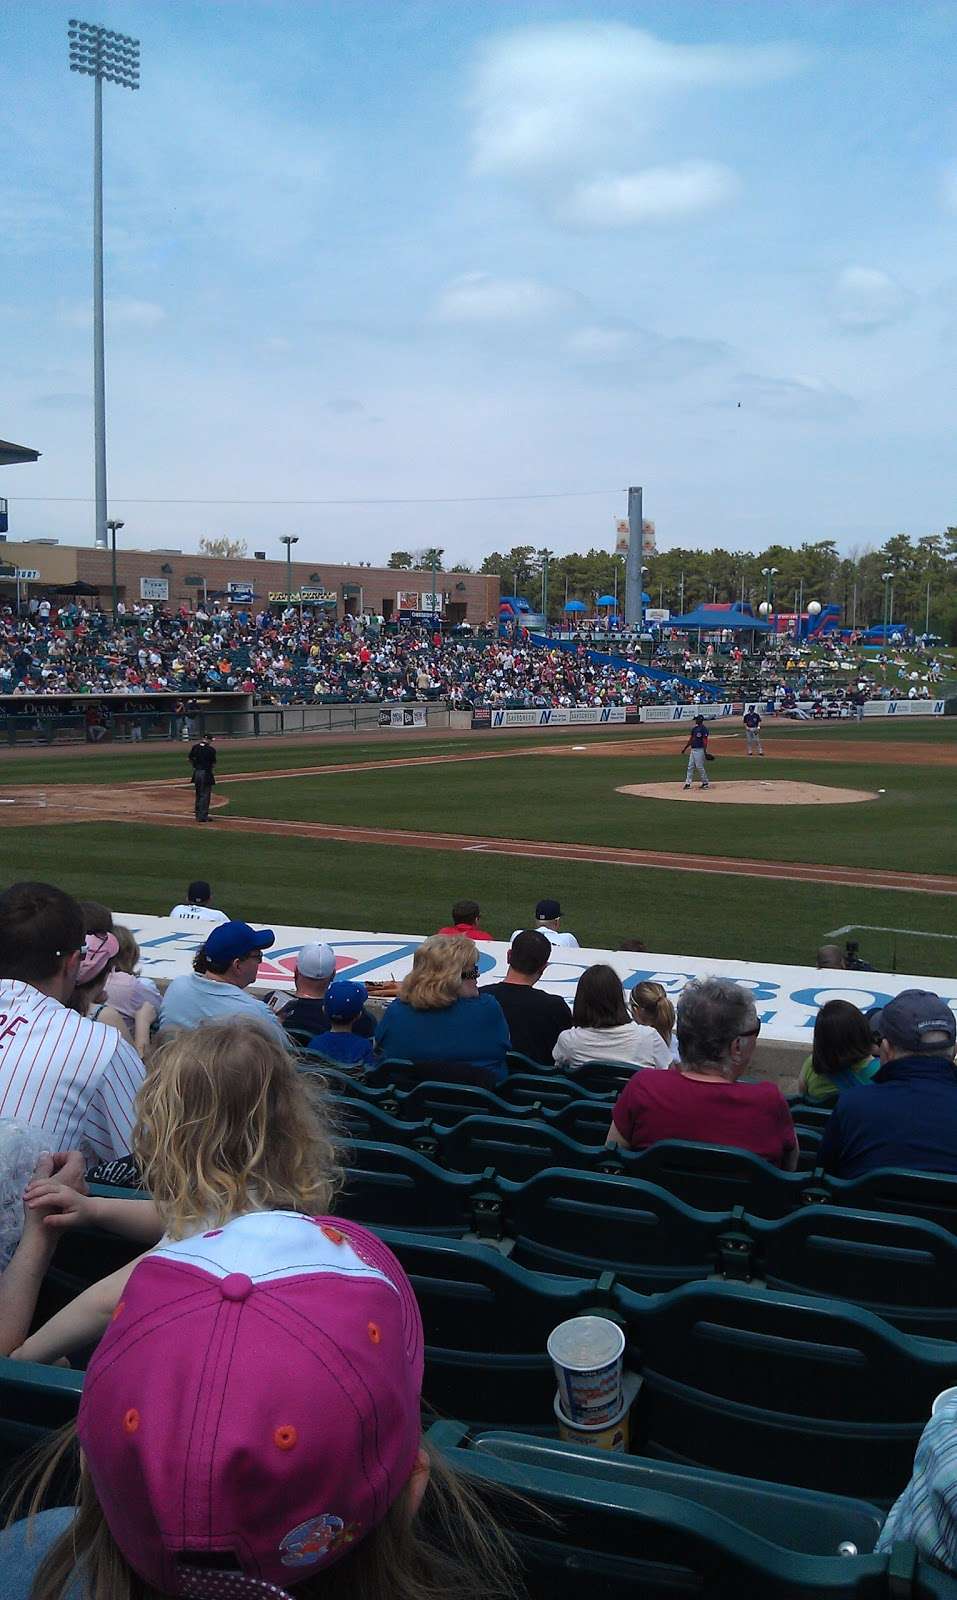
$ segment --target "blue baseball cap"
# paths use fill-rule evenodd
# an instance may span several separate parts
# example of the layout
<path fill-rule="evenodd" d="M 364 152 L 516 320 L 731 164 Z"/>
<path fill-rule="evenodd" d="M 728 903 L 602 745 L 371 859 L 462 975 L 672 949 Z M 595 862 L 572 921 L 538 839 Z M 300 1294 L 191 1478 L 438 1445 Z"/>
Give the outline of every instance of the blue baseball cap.
<path fill-rule="evenodd" d="M 340 980 L 331 984 L 324 998 L 324 1003 L 327 1016 L 331 1021 L 350 1021 L 361 1013 L 368 997 L 368 991 L 364 984 L 346 980 Z"/>
<path fill-rule="evenodd" d="M 876 1016 L 868 1013 L 872 1028 L 895 1047 L 917 1051 L 926 1050 L 925 1037 L 929 1035 L 940 1041 L 942 1050 L 953 1048 L 957 1034 L 957 1018 L 946 1002 L 934 992 L 912 989 L 899 992 L 897 996 L 887 1002 Z"/>
<path fill-rule="evenodd" d="M 208 958 L 217 963 L 229 963 L 255 949 L 264 950 L 275 943 L 275 933 L 271 930 L 256 930 L 244 921 L 229 921 L 215 927 L 205 940 L 205 951 Z"/>

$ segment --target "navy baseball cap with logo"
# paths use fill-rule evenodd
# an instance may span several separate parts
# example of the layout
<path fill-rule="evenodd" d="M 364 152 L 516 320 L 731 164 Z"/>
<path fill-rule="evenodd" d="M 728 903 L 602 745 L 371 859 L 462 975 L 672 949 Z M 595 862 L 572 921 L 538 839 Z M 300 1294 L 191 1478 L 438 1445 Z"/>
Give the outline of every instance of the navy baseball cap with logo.
<path fill-rule="evenodd" d="M 877 1013 L 867 1013 L 873 1030 L 897 1048 L 918 1051 L 928 1048 L 925 1042 L 928 1036 L 945 1036 L 941 1048 L 953 1047 L 957 1038 L 957 1018 L 946 1002 L 934 992 L 915 989 L 901 991 Z"/>
<path fill-rule="evenodd" d="M 539 901 L 536 906 L 535 914 L 537 919 L 541 921 L 555 920 L 561 916 L 561 907 L 559 901 L 547 898 Z"/>
<path fill-rule="evenodd" d="M 266 949 L 275 943 L 275 933 L 271 930 L 256 930 L 244 921 L 229 921 L 215 927 L 205 940 L 205 951 L 208 958 L 217 963 L 228 963 L 247 954 L 255 949 Z"/>

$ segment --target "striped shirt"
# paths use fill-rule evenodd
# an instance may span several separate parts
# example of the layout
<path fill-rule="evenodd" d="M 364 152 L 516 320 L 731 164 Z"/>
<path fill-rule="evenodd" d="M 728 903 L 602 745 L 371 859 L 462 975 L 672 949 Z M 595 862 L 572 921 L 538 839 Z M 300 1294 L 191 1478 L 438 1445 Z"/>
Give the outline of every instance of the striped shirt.
<path fill-rule="evenodd" d="M 109 1159 L 129 1152 L 135 1119 L 134 1100 L 146 1072 L 141 1059 L 115 1028 L 82 1016 L 24 982 L 0 978 L 0 1117 L 13 1117 L 48 1130 L 54 1149 L 80 1148 L 89 1159 Z"/>

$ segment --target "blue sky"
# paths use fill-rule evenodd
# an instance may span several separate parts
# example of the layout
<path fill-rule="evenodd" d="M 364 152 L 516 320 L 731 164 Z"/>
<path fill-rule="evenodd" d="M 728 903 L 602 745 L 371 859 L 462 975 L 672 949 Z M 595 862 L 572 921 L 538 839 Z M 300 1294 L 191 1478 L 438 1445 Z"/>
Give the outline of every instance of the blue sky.
<path fill-rule="evenodd" d="M 498 3 L 108 3 L 78 14 L 141 39 L 142 90 L 104 86 L 109 503 L 131 545 L 195 547 L 200 536 L 228 534 L 275 552 L 282 532 L 298 532 L 305 560 L 372 560 L 435 543 L 476 566 L 488 550 L 526 542 L 562 551 L 610 543 L 628 483 L 641 483 L 661 543 L 743 548 L 829 537 L 851 551 L 905 530 L 916 537 L 957 520 L 953 413 L 957 348 L 957 4 L 823 0 L 591 5 Z M 0 491 L 11 499 L 11 535 L 92 542 L 91 267 L 92 83 L 67 70 L 67 21 L 77 6 L 44 1 L 5 8 L 0 66 L 0 435 L 42 450 L 40 464 L 4 470 Z"/>

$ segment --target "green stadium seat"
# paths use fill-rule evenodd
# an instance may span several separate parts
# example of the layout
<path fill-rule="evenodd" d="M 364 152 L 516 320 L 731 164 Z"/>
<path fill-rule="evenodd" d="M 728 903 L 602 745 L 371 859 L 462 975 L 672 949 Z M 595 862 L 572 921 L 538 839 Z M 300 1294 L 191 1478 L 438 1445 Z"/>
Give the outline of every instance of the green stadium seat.
<path fill-rule="evenodd" d="M 479 1115 L 465 1117 L 452 1127 L 438 1132 L 439 1160 L 452 1170 L 470 1172 L 481 1171 L 490 1166 L 501 1176 L 514 1182 L 522 1182 L 548 1167 L 556 1166 L 596 1171 L 605 1155 L 615 1170 L 624 1170 L 617 1151 L 578 1143 L 544 1120 Z"/>
<path fill-rule="evenodd" d="M 337 1129 L 344 1137 L 346 1142 L 353 1139 L 405 1146 L 433 1159 L 437 1158 L 438 1142 L 433 1124 L 427 1118 L 416 1122 L 403 1120 L 390 1115 L 373 1102 L 357 1097 L 336 1095 L 333 1104 L 333 1113 Z M 455 1168 L 454 1163 L 447 1163 L 455 1170 L 466 1170 Z"/>
<path fill-rule="evenodd" d="M 612 1097 L 607 1092 L 591 1089 L 574 1077 L 557 1074 L 551 1075 L 539 1072 L 527 1074 L 511 1074 L 495 1091 L 510 1104 L 518 1106 L 534 1103 L 556 1110 L 578 1100 L 591 1100 L 602 1105 L 610 1121 Z"/>
<path fill-rule="evenodd" d="M 545 1272 L 592 1276 L 611 1271 L 620 1282 L 647 1294 L 662 1291 L 714 1273 L 720 1254 L 720 1238 L 731 1216 L 695 1211 L 660 1188 L 625 1176 L 549 1169 L 515 1187 L 509 1186 L 505 1199 L 505 1229 L 515 1241 L 511 1259 L 522 1266 Z"/>
<path fill-rule="evenodd" d="M 423 1318 L 426 1348 L 425 1401 L 441 1414 L 467 1417 L 493 1425 L 521 1424 L 552 1432 L 555 1379 L 545 1344 L 552 1329 L 564 1319 L 591 1311 L 613 1316 L 611 1280 L 546 1276 L 519 1268 L 500 1253 L 479 1244 L 433 1238 L 378 1227 L 377 1232 L 398 1256 L 414 1287 Z"/>
<path fill-rule="evenodd" d="M 863 1498 L 887 1506 L 908 1482 L 916 1444 L 937 1393 L 957 1383 L 957 1344 L 915 1337 L 850 1304 L 713 1281 L 692 1284 L 657 1297 L 643 1297 L 624 1287 L 614 1297 L 625 1326 L 631 1363 L 642 1371 L 643 1385 L 632 1415 L 632 1448 L 643 1455 L 839 1493 L 852 1485 Z"/>
<path fill-rule="evenodd" d="M 957 1176 L 892 1169 L 879 1169 L 855 1179 L 826 1178 L 822 1197 L 831 1203 L 856 1210 L 898 1213 L 932 1222 L 952 1233 L 957 1233 Z"/>
<path fill-rule="evenodd" d="M 436 1423 L 427 1435 L 439 1448 L 466 1451 L 481 1473 L 481 1462 L 487 1457 L 516 1464 L 526 1470 L 533 1493 L 536 1475 L 542 1471 L 568 1473 L 598 1500 L 605 1485 L 616 1485 L 644 1495 L 650 1492 L 670 1495 L 702 1508 L 782 1548 L 809 1555 L 838 1556 L 842 1545 L 853 1544 L 861 1555 L 872 1552 L 884 1520 L 883 1511 L 866 1502 L 788 1485 L 775 1484 L 629 1454 L 618 1454 L 573 1443 L 510 1432 L 480 1430 L 472 1434 L 457 1422 Z"/>
<path fill-rule="evenodd" d="M 793 1101 L 788 1101 L 794 1127 L 804 1126 L 822 1132 L 827 1125 L 832 1109 L 830 1104 L 824 1106 L 816 1104 L 798 1098 Z"/>
<path fill-rule="evenodd" d="M 596 1059 L 581 1064 L 573 1073 L 567 1067 L 564 1074 L 576 1086 L 614 1101 L 637 1071 L 641 1071 L 642 1067 L 613 1060 Z"/>
<path fill-rule="evenodd" d="M 957 1579 L 919 1560 L 913 1545 L 899 1545 L 887 1556 L 872 1555 L 876 1509 L 862 1502 L 786 1490 L 710 1473 L 687 1478 L 659 1465 L 557 1446 L 502 1433 L 467 1435 L 458 1423 L 436 1424 L 427 1437 L 452 1464 L 492 1494 L 493 1513 L 519 1545 L 523 1578 L 535 1600 L 578 1600 L 585 1593 L 599 1600 L 744 1600 L 954 1600 Z M 848 1539 L 835 1538 L 846 1528 Z"/>
<path fill-rule="evenodd" d="M 907 1331 L 948 1339 L 957 1336 L 957 1238 L 932 1222 L 896 1214 L 859 1213 L 838 1206 L 809 1206 L 771 1224 L 751 1218 L 743 1219 L 753 1238 L 757 1269 L 769 1288 L 833 1297 L 853 1302 Z"/>
<path fill-rule="evenodd" d="M 728 1147 L 706 1145 L 683 1141 L 662 1141 L 641 1152 L 639 1164 L 630 1169 L 633 1175 L 667 1190 L 687 1204 L 708 1211 L 730 1211 L 740 1205 L 751 1214 L 771 1218 L 787 1215 L 802 1204 L 808 1180 L 804 1174 L 784 1172 L 749 1152 Z"/>
<path fill-rule="evenodd" d="M 501 1198 L 490 1187 L 491 1175 L 449 1173 L 411 1149 L 356 1140 L 348 1146 L 345 1188 L 337 1198 L 336 1213 L 369 1226 L 388 1226 L 454 1236 L 489 1230 L 493 1238 L 499 1232 L 497 1223 L 490 1224 L 487 1219 L 501 1213 Z"/>
<path fill-rule="evenodd" d="M 447 1128 L 469 1114 L 480 1113 L 499 1116 L 532 1117 L 541 1112 L 541 1107 L 532 1105 L 512 1106 L 499 1092 L 473 1086 L 425 1079 L 408 1091 L 377 1091 L 386 1098 L 378 1103 L 402 1120 L 419 1120 L 430 1117 Z"/>
<path fill-rule="evenodd" d="M 582 1144 L 592 1144 L 599 1148 L 605 1146 L 612 1119 L 612 1101 L 598 1099 L 575 1099 L 547 1114 L 547 1120 L 557 1129 Z"/>
<path fill-rule="evenodd" d="M 7 1488 L 7 1477 L 26 1454 L 45 1441 L 48 1434 L 75 1419 L 82 1391 L 83 1375 L 80 1371 L 0 1358 L 0 1473 Z"/>

